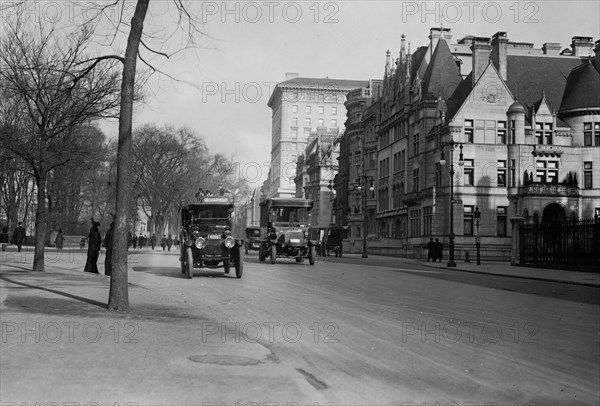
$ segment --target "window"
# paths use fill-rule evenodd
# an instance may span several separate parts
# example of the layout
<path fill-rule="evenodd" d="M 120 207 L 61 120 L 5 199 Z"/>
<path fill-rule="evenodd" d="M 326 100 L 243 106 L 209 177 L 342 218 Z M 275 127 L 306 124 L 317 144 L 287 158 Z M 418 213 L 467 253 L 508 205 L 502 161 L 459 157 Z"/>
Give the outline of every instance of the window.
<path fill-rule="evenodd" d="M 292 128 L 291 130 L 291 134 L 292 138 L 297 138 L 298 136 L 298 129 L 296 128 Z"/>
<path fill-rule="evenodd" d="M 305 108 L 305 112 L 306 114 L 310 114 L 311 112 L 311 106 L 306 106 Z"/>
<path fill-rule="evenodd" d="M 332 115 L 337 115 L 337 107 L 332 107 Z"/>
<path fill-rule="evenodd" d="M 304 131 L 304 138 L 307 139 L 308 139 L 311 133 L 311 129 L 309 128 L 305 128 Z"/>
<path fill-rule="evenodd" d="M 584 124 L 584 146 L 593 146 L 592 142 L 594 141 L 596 146 L 600 146 L 600 123 L 593 123 L 589 122 Z"/>
<path fill-rule="evenodd" d="M 419 154 L 419 135 L 417 134 L 415 134 L 413 140 L 413 155 L 415 156 Z"/>
<path fill-rule="evenodd" d="M 496 221 L 497 227 L 497 236 L 506 236 L 507 234 L 507 207 L 503 206 L 499 206 L 498 208 L 497 206 L 497 216 Z"/>
<path fill-rule="evenodd" d="M 413 187 L 412 192 L 418 192 L 419 190 L 419 169 L 417 168 L 418 169 L 413 169 Z"/>
<path fill-rule="evenodd" d="M 421 235 L 421 212 L 420 208 L 415 210 L 411 210 L 410 213 L 410 227 L 411 237 L 417 237 Z"/>
<path fill-rule="evenodd" d="M 306 118 L 305 121 L 305 126 L 307 127 L 311 127 L 311 120 L 310 118 Z"/>
<path fill-rule="evenodd" d="M 337 123 L 337 119 L 332 119 L 331 122 L 331 127 L 336 128 L 337 128 L 338 124 Z"/>
<path fill-rule="evenodd" d="M 510 142 L 511 144 L 515 144 L 516 142 L 516 129 L 515 131 L 516 122 L 515 120 L 511 120 L 510 125 Z"/>
<path fill-rule="evenodd" d="M 474 211 L 474 207 L 465 205 L 463 208 L 463 235 L 473 235 L 473 229 Z"/>
<path fill-rule="evenodd" d="M 473 137 L 474 131 L 473 124 L 473 120 L 465 120 L 464 128 L 465 134 L 465 142 L 472 143 L 473 143 Z"/>
<path fill-rule="evenodd" d="M 507 134 L 506 123 L 505 121 L 498 121 L 497 126 L 497 143 L 500 144 L 506 144 L 506 138 Z"/>
<path fill-rule="evenodd" d="M 297 126 L 298 124 L 298 119 L 297 117 L 293 117 L 292 120 L 292 126 Z"/>
<path fill-rule="evenodd" d="M 436 163 L 435 166 L 435 186 L 437 187 L 441 187 L 441 181 L 442 177 L 441 172 L 441 165 L 440 163 Z"/>
<path fill-rule="evenodd" d="M 292 113 L 298 113 L 298 106 L 296 105 L 292 105 Z"/>
<path fill-rule="evenodd" d="M 432 206 L 427 206 L 423 208 L 423 213 L 424 231 L 424 235 L 432 235 Z"/>
<path fill-rule="evenodd" d="M 464 180 L 463 185 L 468 186 L 473 186 L 474 184 L 474 160 L 470 159 L 465 159 L 464 162 L 464 170 L 463 168 L 464 176 Z"/>
<path fill-rule="evenodd" d="M 584 162 L 584 188 L 587 189 L 591 189 L 593 186 L 592 167 L 592 162 Z"/>
<path fill-rule="evenodd" d="M 324 125 L 324 120 L 323 118 L 319 118 L 318 121 L 318 127 L 323 127 Z"/>
<path fill-rule="evenodd" d="M 324 106 L 319 106 L 318 108 L 318 112 L 320 115 L 324 114 Z"/>
<path fill-rule="evenodd" d="M 513 160 L 511 160 L 510 174 L 510 179 L 511 187 L 515 187 L 516 185 L 516 162 L 513 158 Z"/>
<path fill-rule="evenodd" d="M 536 168 L 535 183 L 551 183 L 558 184 L 558 161 L 546 161 L 540 160 L 536 162 Z"/>
<path fill-rule="evenodd" d="M 500 187 L 506 187 L 507 183 L 506 182 L 506 161 L 500 160 L 497 163 L 497 186 Z"/>

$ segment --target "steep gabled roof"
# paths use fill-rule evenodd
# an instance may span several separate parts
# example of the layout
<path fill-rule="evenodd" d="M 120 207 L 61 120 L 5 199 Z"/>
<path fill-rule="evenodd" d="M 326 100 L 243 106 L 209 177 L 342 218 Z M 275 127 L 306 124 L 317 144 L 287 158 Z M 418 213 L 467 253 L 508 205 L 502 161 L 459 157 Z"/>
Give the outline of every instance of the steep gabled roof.
<path fill-rule="evenodd" d="M 559 111 L 563 112 L 575 110 L 590 109 L 600 109 L 600 73 L 593 67 L 591 63 L 586 62 L 571 71 L 567 79 L 565 89 Z"/>
<path fill-rule="evenodd" d="M 440 39 L 436 47 L 422 80 L 422 93 L 425 99 L 436 99 L 440 97 L 445 100 L 449 98 L 460 83 L 462 79 L 459 69 L 445 39 Z"/>
<path fill-rule="evenodd" d="M 459 110 L 462 105 L 469 95 L 472 89 L 472 84 L 473 80 L 472 77 L 473 73 L 471 72 L 468 76 L 463 79 L 455 89 L 453 93 L 447 101 L 446 104 L 448 109 L 446 115 L 446 121 L 451 120 Z"/>
<path fill-rule="evenodd" d="M 550 57 L 545 56 L 517 55 L 507 55 L 507 78 L 506 82 L 512 93 L 523 106 L 530 106 L 539 101 L 542 95 L 542 91 L 545 91 L 547 103 L 551 111 L 559 108 L 565 88 L 567 78 L 571 70 L 582 63 L 582 58 L 574 58 L 562 56 Z"/>
<path fill-rule="evenodd" d="M 424 46 L 420 46 L 411 56 L 411 70 L 410 74 L 411 80 L 414 79 L 428 49 L 428 47 Z"/>

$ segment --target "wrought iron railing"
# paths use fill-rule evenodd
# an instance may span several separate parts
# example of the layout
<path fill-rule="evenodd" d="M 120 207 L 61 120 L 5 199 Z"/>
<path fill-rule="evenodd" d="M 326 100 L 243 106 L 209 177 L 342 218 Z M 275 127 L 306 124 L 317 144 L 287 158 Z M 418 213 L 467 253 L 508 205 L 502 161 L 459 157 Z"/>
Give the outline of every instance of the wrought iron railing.
<path fill-rule="evenodd" d="M 544 223 L 524 224 L 519 227 L 520 237 L 520 263 L 527 264 L 584 265 L 597 265 L 600 270 L 600 223 L 599 216 L 589 219 L 578 219 L 574 218 L 560 222 L 550 223 Z"/>

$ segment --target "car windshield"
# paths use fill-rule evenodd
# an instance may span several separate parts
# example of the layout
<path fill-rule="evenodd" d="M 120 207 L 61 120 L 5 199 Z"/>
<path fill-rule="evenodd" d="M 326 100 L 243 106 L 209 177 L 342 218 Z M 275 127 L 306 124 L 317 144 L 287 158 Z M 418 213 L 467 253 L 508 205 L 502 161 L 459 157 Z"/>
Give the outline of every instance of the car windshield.
<path fill-rule="evenodd" d="M 287 207 L 278 207 L 271 209 L 270 220 L 274 225 L 285 226 L 296 226 L 308 223 L 307 222 L 307 208 Z"/>
<path fill-rule="evenodd" d="M 247 237 L 260 237 L 260 230 L 258 229 L 247 229 L 246 232 Z"/>
<path fill-rule="evenodd" d="M 229 205 L 215 205 L 211 206 L 195 207 L 188 210 L 186 214 L 187 222 L 194 223 L 210 223 L 220 225 L 229 225 L 231 209 Z"/>

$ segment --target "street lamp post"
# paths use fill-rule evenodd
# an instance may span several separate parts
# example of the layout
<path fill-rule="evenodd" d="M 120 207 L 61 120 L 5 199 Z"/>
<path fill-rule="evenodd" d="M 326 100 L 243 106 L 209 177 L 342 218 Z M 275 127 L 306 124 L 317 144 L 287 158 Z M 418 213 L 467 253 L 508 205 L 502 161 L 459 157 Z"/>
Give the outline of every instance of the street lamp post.
<path fill-rule="evenodd" d="M 447 267 L 456 267 L 456 263 L 454 257 L 455 234 L 454 233 L 454 221 L 453 206 L 454 202 L 453 187 L 454 175 L 455 173 L 453 159 L 453 152 L 457 145 L 460 149 L 459 161 L 458 162 L 459 166 L 464 166 L 463 151 L 463 143 L 457 143 L 452 138 L 449 142 L 442 146 L 440 165 L 444 166 L 446 162 L 444 155 L 444 146 L 448 147 L 450 154 L 450 169 L 449 173 L 450 177 L 450 231 L 448 236 L 449 238 L 449 259 L 447 263 Z"/>
<path fill-rule="evenodd" d="M 478 206 L 476 206 L 474 214 L 476 222 L 476 261 L 477 265 L 481 265 L 480 258 L 480 252 L 481 240 L 479 236 L 479 224 L 481 216 L 481 212 L 479 210 Z"/>
<path fill-rule="evenodd" d="M 367 181 L 370 185 L 370 179 L 365 176 L 363 179 L 364 183 L 363 184 L 363 215 L 363 236 L 362 253 L 361 258 L 368 258 L 367 249 L 367 211 L 366 207 L 367 199 L 367 190 L 373 191 L 373 186 L 369 186 L 367 189 Z"/>

